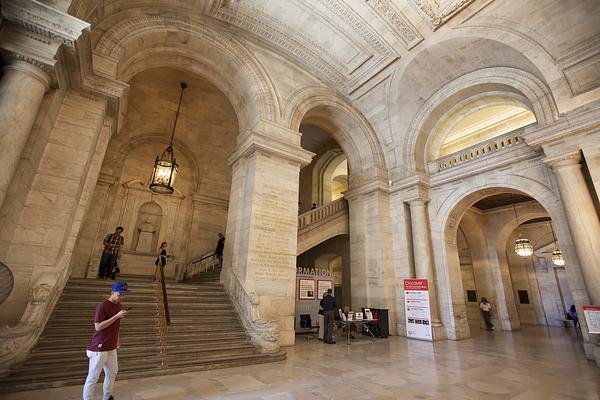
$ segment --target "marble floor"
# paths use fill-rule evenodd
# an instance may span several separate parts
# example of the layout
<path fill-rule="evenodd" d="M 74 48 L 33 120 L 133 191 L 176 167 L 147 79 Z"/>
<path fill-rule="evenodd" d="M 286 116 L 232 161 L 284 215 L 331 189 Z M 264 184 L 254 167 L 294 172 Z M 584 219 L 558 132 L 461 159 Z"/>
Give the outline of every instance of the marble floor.
<path fill-rule="evenodd" d="M 421 342 L 398 337 L 379 339 L 375 342 L 362 338 L 348 346 L 340 341 L 335 345 L 328 345 L 299 336 L 295 347 L 288 349 L 287 361 L 278 363 L 140 379 L 117 381 L 114 394 L 116 400 L 167 399 L 171 400 L 196 399 L 259 399 L 263 400 L 354 399 L 428 399 L 527 400 L 540 399 L 545 400 L 600 399 L 600 368 L 586 360 L 575 329 L 526 327 L 518 332 L 483 332 L 470 339 L 461 341 Z M 81 386 L 17 393 L 1 396 L 5 400 L 34 400 L 81 399 Z M 101 384 L 96 387 L 96 398 L 101 399 Z"/>

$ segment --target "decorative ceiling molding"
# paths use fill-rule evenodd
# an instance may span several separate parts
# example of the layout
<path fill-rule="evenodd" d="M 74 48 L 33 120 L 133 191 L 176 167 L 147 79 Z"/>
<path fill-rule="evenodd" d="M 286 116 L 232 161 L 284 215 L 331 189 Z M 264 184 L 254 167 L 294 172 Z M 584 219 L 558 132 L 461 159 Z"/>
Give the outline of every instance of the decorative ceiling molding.
<path fill-rule="evenodd" d="M 409 0 L 417 9 L 424 19 L 424 20 L 428 22 L 432 30 L 436 30 L 439 28 L 450 19 L 474 1 L 472 0 Z"/>
<path fill-rule="evenodd" d="M 263 4 L 259 6 L 257 2 L 234 0 L 230 1 L 216 0 L 206 10 L 207 15 L 225 22 L 251 33 L 262 41 L 279 49 L 320 78 L 345 90 L 350 94 L 399 57 L 397 53 L 383 37 L 343 0 L 316 0 L 309 2 L 298 0 L 289 1 L 290 15 L 297 11 L 298 19 L 290 21 L 277 17 L 277 2 Z M 322 34 L 316 36 L 311 24 L 302 24 L 301 19 L 310 14 L 310 22 L 315 21 L 314 26 L 318 27 Z"/>
<path fill-rule="evenodd" d="M 366 2 L 393 30 L 399 37 L 406 50 L 410 50 L 424 39 L 422 36 L 403 13 L 396 9 L 390 0 L 366 0 Z"/>
<path fill-rule="evenodd" d="M 83 30 L 89 27 L 87 23 L 36 1 L 30 1 L 26 2 L 15 0 L 7 0 L 2 2 L 2 6 L 1 10 L 2 18 L 21 26 L 27 30 L 40 36 L 55 40 L 73 47 L 75 42 Z"/>

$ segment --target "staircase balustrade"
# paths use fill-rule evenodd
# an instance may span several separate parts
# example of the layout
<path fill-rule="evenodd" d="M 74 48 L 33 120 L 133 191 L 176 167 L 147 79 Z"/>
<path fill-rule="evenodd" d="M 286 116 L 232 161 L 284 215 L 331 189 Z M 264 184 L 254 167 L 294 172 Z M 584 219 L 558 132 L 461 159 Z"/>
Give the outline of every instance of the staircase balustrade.
<path fill-rule="evenodd" d="M 298 230 L 306 228 L 313 224 L 327 219 L 331 217 L 340 213 L 347 212 L 348 208 L 348 203 L 343 197 L 331 202 L 324 205 L 308 211 L 299 215 L 298 220 Z"/>
<path fill-rule="evenodd" d="M 492 140 L 477 144 L 435 160 L 429 164 L 429 168 L 430 172 L 439 172 L 488 156 L 493 153 L 507 149 L 516 145 L 525 144 L 521 137 L 526 127 L 494 138 Z"/>
<path fill-rule="evenodd" d="M 275 353 L 279 351 L 279 346 L 278 342 L 279 334 L 276 320 L 264 320 L 260 318 L 259 303 L 259 299 L 257 295 L 248 289 L 232 268 L 225 268 L 222 272 L 223 281 L 225 288 L 241 319 L 242 323 L 251 337 L 251 342 L 258 347 L 264 353 Z"/>
<path fill-rule="evenodd" d="M 215 252 L 211 252 L 195 258 L 185 263 L 178 265 L 176 269 L 176 281 L 182 281 L 189 280 L 197 276 L 202 273 L 210 270 L 214 270 L 216 267 L 220 265 L 220 261 Z"/>

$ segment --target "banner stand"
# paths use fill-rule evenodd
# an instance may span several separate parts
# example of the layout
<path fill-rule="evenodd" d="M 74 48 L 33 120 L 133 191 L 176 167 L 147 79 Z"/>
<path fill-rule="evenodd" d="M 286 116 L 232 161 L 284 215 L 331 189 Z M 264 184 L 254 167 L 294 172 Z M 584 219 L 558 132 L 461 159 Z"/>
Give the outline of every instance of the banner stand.
<path fill-rule="evenodd" d="M 428 279 L 404 279 L 404 296 L 405 304 L 406 326 L 407 338 L 429 341 L 433 341 L 428 285 Z"/>

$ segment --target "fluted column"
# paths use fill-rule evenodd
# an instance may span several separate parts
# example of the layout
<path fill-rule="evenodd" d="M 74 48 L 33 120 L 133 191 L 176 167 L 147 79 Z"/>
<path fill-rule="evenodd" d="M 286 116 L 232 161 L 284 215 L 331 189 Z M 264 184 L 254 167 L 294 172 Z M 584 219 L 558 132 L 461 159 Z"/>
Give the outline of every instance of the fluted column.
<path fill-rule="evenodd" d="M 588 294 L 593 304 L 600 304 L 600 248 L 597 243 L 600 236 L 600 222 L 583 174 L 581 162 L 581 155 L 578 151 L 573 153 L 544 160 L 545 163 L 551 167 L 557 179 L 558 187 L 564 207 L 575 249 L 580 263 Z"/>
<path fill-rule="evenodd" d="M 441 326 L 439 315 L 436 292 L 435 276 L 433 254 L 431 243 L 427 213 L 426 200 L 422 198 L 416 198 L 408 201 L 410 207 L 413 250 L 414 254 L 415 274 L 417 279 L 428 279 L 429 283 L 430 306 L 431 310 L 432 326 Z"/>
<path fill-rule="evenodd" d="M 50 78 L 43 70 L 26 62 L 16 60 L 4 67 L 4 74 L 0 82 L 0 148 L 2 152 L 0 159 L 0 207 L 4 200 L 22 152 L 28 138 L 41 104 L 44 94 L 49 87 Z"/>

